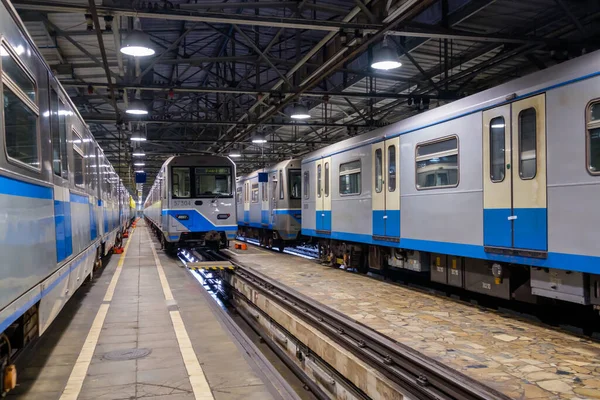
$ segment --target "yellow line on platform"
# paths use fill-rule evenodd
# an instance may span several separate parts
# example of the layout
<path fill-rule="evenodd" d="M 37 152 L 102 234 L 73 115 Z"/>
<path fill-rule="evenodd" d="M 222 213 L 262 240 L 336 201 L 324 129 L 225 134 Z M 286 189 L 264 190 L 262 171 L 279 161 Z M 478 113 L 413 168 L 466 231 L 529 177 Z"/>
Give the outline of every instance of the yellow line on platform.
<path fill-rule="evenodd" d="M 80 393 L 90 365 L 104 322 L 111 303 L 105 303 L 112 301 L 115 289 L 120 276 L 129 245 L 133 236 L 133 232 L 126 244 L 123 252 L 120 257 L 115 271 L 112 277 L 108 288 L 104 297 L 104 303 L 100 306 L 86 339 L 64 389 L 59 400 L 76 400 Z"/>
<path fill-rule="evenodd" d="M 193 391 L 196 400 L 215 400 L 202 368 L 198 360 L 180 313 L 177 309 L 169 312 L 180 350 L 189 378 Z M 146 231 L 150 242 L 150 246 L 152 251 L 163 291 L 165 300 L 174 300 L 170 287 L 154 245 L 147 230 Z"/>

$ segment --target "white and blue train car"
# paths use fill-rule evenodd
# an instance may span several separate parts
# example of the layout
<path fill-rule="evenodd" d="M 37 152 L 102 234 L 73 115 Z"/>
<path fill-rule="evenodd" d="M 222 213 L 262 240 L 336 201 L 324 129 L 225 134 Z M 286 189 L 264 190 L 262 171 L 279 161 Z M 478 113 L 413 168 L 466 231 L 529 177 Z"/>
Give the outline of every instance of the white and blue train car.
<path fill-rule="evenodd" d="M 144 215 L 154 229 L 167 252 L 174 252 L 179 247 L 192 247 L 196 245 L 205 245 L 209 247 L 220 248 L 228 247 L 229 240 L 235 238 L 237 230 L 234 192 L 235 164 L 226 156 L 176 156 L 168 158 L 161 168 L 145 202 Z"/>
<path fill-rule="evenodd" d="M 19 349 L 44 332 L 79 286 L 93 273 L 94 268 L 120 238 L 131 218 L 127 192 L 66 93 L 54 77 L 25 30 L 14 9 L 6 2 L 1 2 L 0 9 L 0 150 L 0 335 L 0 377 L 8 359 L 8 340 L 12 349 Z M 0 379 L 0 394 L 5 392 Z"/>
<path fill-rule="evenodd" d="M 293 159 L 281 162 L 264 169 L 256 171 L 246 176 L 239 177 L 237 181 L 236 197 L 238 221 L 238 232 L 241 236 L 258 239 L 260 244 L 270 247 L 277 247 L 282 252 L 287 245 L 294 244 L 299 238 L 301 227 L 301 168 L 300 159 Z M 264 173 L 265 181 L 259 182 L 259 173 Z"/>
<path fill-rule="evenodd" d="M 302 161 L 303 183 L 302 234 L 318 239 L 322 258 L 365 271 L 369 269 L 404 268 L 430 274 L 431 280 L 499 297 L 538 300 L 543 297 L 584 304 L 600 304 L 600 249 L 597 238 L 600 221 L 598 202 L 600 193 L 600 52 L 595 52 L 420 114 L 399 122 L 321 149 L 306 156 Z"/>

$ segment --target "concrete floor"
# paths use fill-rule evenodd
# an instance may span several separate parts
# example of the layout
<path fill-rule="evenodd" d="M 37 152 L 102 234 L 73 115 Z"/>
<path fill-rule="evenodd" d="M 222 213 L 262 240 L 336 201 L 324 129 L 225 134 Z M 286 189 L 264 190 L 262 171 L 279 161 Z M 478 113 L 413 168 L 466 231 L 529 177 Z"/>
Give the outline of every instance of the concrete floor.
<path fill-rule="evenodd" d="M 10 399 L 89 399 L 100 400 L 157 398 L 169 400 L 200 399 L 265 399 L 296 398 L 283 380 L 240 335 L 214 309 L 215 305 L 195 279 L 177 262 L 158 250 L 155 257 L 151 247 L 157 245 L 150 237 L 150 232 L 141 221 L 131 237 L 114 290 L 114 294 L 108 302 L 106 294 L 117 268 L 120 256 L 114 255 L 104 270 L 74 296 L 46 333 L 41 337 L 25 360 L 26 368 L 19 371 L 19 387 L 8 395 Z M 141 358 L 117 361 L 108 359 L 108 353 L 121 350 L 130 353 L 136 349 L 148 349 L 151 353 Z M 166 299 L 159 275 L 161 269 L 172 294 L 173 300 Z M 85 339 L 95 326 L 101 329 L 95 345 Z M 86 348 L 94 352 L 88 366 L 81 362 Z M 104 321 L 98 326 L 98 314 L 109 305 Z M 183 328 L 174 327 L 174 312 L 181 317 Z M 181 335 L 187 336 L 191 345 L 186 347 Z M 82 375 L 82 383 L 77 385 L 77 375 Z M 196 373 L 190 365 L 197 365 Z"/>

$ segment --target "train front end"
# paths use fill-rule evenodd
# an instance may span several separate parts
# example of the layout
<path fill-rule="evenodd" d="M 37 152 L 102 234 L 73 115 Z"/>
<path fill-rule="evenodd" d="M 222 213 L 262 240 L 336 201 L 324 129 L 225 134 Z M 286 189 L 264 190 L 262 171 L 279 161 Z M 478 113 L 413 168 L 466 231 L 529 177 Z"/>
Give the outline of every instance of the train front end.
<path fill-rule="evenodd" d="M 169 163 L 165 179 L 168 190 L 167 207 L 162 208 L 162 221 L 163 231 L 169 231 L 165 236 L 165 247 L 167 251 L 172 251 L 179 247 L 185 247 L 204 246 L 216 249 L 227 247 L 230 239 L 234 239 L 237 231 L 236 218 L 236 210 L 234 194 L 235 165 L 229 158 L 217 156 L 183 156 L 173 158 Z"/>

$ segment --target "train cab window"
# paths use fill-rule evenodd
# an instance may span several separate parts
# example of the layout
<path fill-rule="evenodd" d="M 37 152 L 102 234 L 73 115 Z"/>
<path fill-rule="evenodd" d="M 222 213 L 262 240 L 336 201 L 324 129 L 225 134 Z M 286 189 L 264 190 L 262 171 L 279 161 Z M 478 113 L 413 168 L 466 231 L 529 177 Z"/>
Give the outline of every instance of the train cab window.
<path fill-rule="evenodd" d="M 349 163 L 340 164 L 339 183 L 339 187 L 340 195 L 356 195 L 361 193 L 361 164 L 359 160 L 348 162 Z"/>
<path fill-rule="evenodd" d="M 600 101 L 591 103 L 588 108 L 587 131 L 587 160 L 589 172 L 595 175 L 600 175 Z"/>
<path fill-rule="evenodd" d="M 324 185 L 324 189 L 325 197 L 329 197 L 330 176 L 329 162 L 326 162 L 324 166 L 325 173 L 324 180 L 325 180 Z"/>
<path fill-rule="evenodd" d="M 289 170 L 288 174 L 289 188 L 289 195 L 290 199 L 301 199 L 301 172 L 298 168 L 294 170 Z"/>
<path fill-rule="evenodd" d="M 322 166 L 323 165 L 319 164 L 317 166 L 317 195 L 320 199 L 321 198 L 322 188 Z"/>
<path fill-rule="evenodd" d="M 383 167 L 382 150 L 378 148 L 375 152 L 375 189 L 377 193 L 381 192 L 383 188 Z"/>
<path fill-rule="evenodd" d="M 305 170 L 304 175 L 303 187 L 304 193 L 304 199 L 309 199 L 309 172 Z"/>
<path fill-rule="evenodd" d="M 258 203 L 259 195 L 258 196 L 259 191 L 258 187 L 258 183 L 254 183 L 256 184 L 252 184 L 252 197 L 251 199 L 252 203 Z"/>
<path fill-rule="evenodd" d="M 417 144 L 416 149 L 416 185 L 417 189 L 425 189 L 449 187 L 456 187 L 459 181 L 458 150 L 458 138 L 454 136 L 430 142 Z"/>
<path fill-rule="evenodd" d="M 191 193 L 190 186 L 190 168 L 186 167 L 172 167 L 172 198 L 189 198 Z"/>
<path fill-rule="evenodd" d="M 396 188 L 396 146 L 391 144 L 388 148 L 388 192 L 394 192 Z"/>
<path fill-rule="evenodd" d="M 492 119 L 490 122 L 489 140 L 490 146 L 489 153 L 490 151 L 490 178 L 492 182 L 502 182 L 505 177 L 505 118 L 501 116 Z"/>
<path fill-rule="evenodd" d="M 231 169 L 228 167 L 198 167 L 194 169 L 195 183 L 195 197 L 212 196 L 231 196 L 232 178 Z"/>
<path fill-rule="evenodd" d="M 284 199 L 284 186 L 283 182 L 284 182 L 282 170 L 279 170 L 279 180 L 281 183 L 279 186 L 279 197 L 280 199 Z"/>
<path fill-rule="evenodd" d="M 2 54 L 2 73 L 1 78 L 3 85 L 4 130 L 6 150 L 8 157 L 35 169 L 40 170 L 41 166 L 39 155 L 38 125 L 39 109 L 36 103 L 36 87 L 34 81 L 16 60 L 15 56 L 3 43 L 0 47 Z"/>
<path fill-rule="evenodd" d="M 537 168 L 537 142 L 536 112 L 535 108 L 528 108 L 520 112 L 518 117 L 519 123 L 519 174 L 522 180 L 532 179 L 536 176 Z"/>

